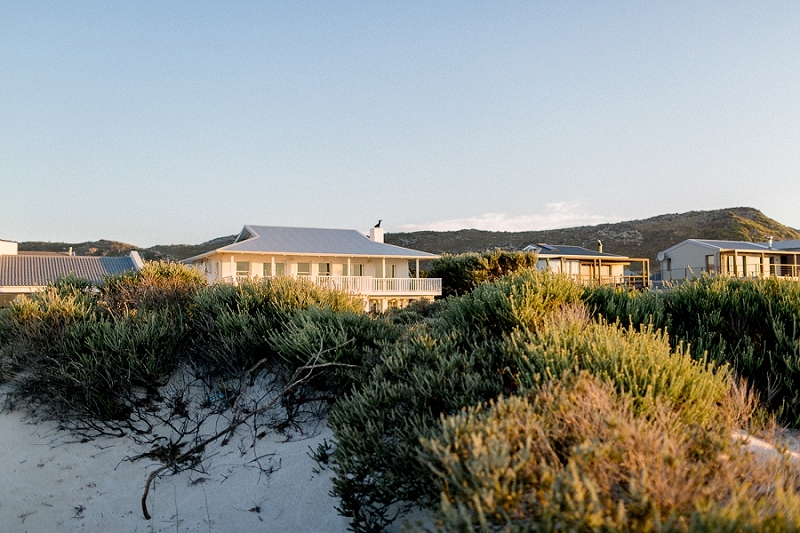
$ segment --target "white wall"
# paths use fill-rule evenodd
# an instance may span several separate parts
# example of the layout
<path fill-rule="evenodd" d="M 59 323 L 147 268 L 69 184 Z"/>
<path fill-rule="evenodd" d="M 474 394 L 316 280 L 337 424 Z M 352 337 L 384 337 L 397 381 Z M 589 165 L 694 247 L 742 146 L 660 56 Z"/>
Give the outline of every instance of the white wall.
<path fill-rule="evenodd" d="M 692 277 L 699 277 L 705 267 L 706 255 L 715 255 L 715 261 L 718 269 L 719 256 L 715 250 L 692 242 L 686 242 L 665 254 L 665 258 L 661 263 L 662 280 L 691 278 Z M 667 270 L 667 259 L 671 259 L 671 274 Z"/>
<path fill-rule="evenodd" d="M 0 255 L 18 255 L 18 242 L 0 240 Z"/>

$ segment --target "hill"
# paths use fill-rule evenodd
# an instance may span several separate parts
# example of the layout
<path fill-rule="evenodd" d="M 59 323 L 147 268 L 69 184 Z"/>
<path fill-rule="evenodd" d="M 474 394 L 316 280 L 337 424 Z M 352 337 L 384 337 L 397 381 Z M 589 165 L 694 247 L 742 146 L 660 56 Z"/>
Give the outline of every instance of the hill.
<path fill-rule="evenodd" d="M 93 256 L 124 256 L 129 254 L 131 250 L 137 250 L 145 260 L 165 260 L 178 261 L 196 255 L 233 243 L 237 235 L 221 237 L 196 245 L 181 244 L 177 245 L 158 245 L 148 248 L 141 248 L 130 244 L 109 240 L 89 241 L 81 243 L 41 242 L 19 242 L 19 251 L 56 252 L 67 252 L 71 246 L 74 255 Z"/>
<path fill-rule="evenodd" d="M 497 248 L 508 250 L 519 250 L 530 244 L 540 243 L 576 245 L 596 250 L 598 238 L 603 242 L 605 252 L 656 260 L 657 253 L 687 238 L 734 240 L 761 242 L 771 235 L 777 240 L 800 239 L 800 231 L 784 225 L 766 216 L 757 209 L 744 207 L 710 211 L 694 211 L 678 214 L 667 214 L 645 219 L 617 223 L 538 231 L 512 232 L 498 232 L 469 229 L 443 232 L 425 231 L 385 234 L 385 242 L 433 253 L 459 253 Z M 106 240 L 77 243 L 19 242 L 19 251 L 66 252 L 71 247 L 76 255 L 103 256 L 125 256 L 132 250 L 138 250 L 145 260 L 181 260 L 232 243 L 236 235 L 213 239 L 197 245 L 159 245 L 148 248 L 140 248 L 129 244 Z"/>
<path fill-rule="evenodd" d="M 777 240 L 800 239 L 800 231 L 784 225 L 766 216 L 757 209 L 744 207 L 707 211 L 694 211 L 678 214 L 667 214 L 645 219 L 617 223 L 549 230 L 520 232 L 496 232 L 470 229 L 443 232 L 425 231 L 386 234 L 385 239 L 388 243 L 434 253 L 459 253 L 491 249 L 496 247 L 506 250 L 518 250 L 530 244 L 543 243 L 581 246 L 590 249 L 597 249 L 597 241 L 601 239 L 605 252 L 649 259 L 654 263 L 657 253 L 683 240 L 691 238 L 761 242 L 771 235 Z"/>

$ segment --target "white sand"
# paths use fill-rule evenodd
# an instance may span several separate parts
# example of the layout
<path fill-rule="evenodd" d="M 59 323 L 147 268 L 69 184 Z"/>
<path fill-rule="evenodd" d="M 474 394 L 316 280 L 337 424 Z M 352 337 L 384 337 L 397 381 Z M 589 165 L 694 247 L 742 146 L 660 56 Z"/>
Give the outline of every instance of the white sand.
<path fill-rule="evenodd" d="M 325 426 L 314 438 L 285 442 L 283 435 L 267 435 L 258 446 L 260 454 L 271 453 L 277 454 L 261 463 L 275 465 L 276 470 L 267 477 L 258 468 L 241 466 L 248 462 L 234 445 L 225 446 L 210 459 L 208 473 L 185 472 L 158 480 L 148 500 L 152 521 L 143 517 L 140 501 L 149 471 L 161 465 L 146 459 L 134 463 L 124 458 L 144 452 L 128 440 L 106 438 L 80 443 L 50 423 L 27 424 L 20 412 L 0 413 L 0 468 L 3 474 L 0 489 L 0 531 L 7 533 L 71 531 L 112 533 L 117 532 L 246 532 L 253 531 L 338 533 L 347 531 L 347 520 L 334 511 L 337 500 L 328 495 L 331 488 L 330 471 L 313 472 L 318 465 L 306 454 L 325 438 L 331 440 L 331 431 Z"/>

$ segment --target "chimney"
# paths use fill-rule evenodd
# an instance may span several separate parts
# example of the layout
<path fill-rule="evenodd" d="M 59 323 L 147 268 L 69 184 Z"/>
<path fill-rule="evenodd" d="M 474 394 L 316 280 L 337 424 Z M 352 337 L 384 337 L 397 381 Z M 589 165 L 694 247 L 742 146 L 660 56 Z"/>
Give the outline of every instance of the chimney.
<path fill-rule="evenodd" d="M 73 256 L 73 247 L 69 247 L 68 255 L 71 256 Z"/>
<path fill-rule="evenodd" d="M 603 245 L 601 240 L 599 240 L 597 241 L 598 245 L 598 249 L 599 253 L 603 253 Z"/>
<path fill-rule="evenodd" d="M 384 242 L 384 232 L 382 228 L 376 226 L 370 229 L 370 238 L 373 242 L 382 243 Z"/>
<path fill-rule="evenodd" d="M 768 236 L 767 238 L 768 242 L 768 246 L 771 250 L 773 247 L 773 236 Z"/>

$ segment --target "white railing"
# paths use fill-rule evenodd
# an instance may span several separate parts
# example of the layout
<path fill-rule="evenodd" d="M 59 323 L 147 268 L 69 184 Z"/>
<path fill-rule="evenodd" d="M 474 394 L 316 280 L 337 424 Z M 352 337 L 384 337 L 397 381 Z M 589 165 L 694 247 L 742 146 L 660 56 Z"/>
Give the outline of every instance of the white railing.
<path fill-rule="evenodd" d="M 442 289 L 442 278 L 377 278 L 366 276 L 291 276 L 297 279 L 307 280 L 318 286 L 359 294 L 378 295 L 408 294 L 429 295 L 441 295 Z M 221 280 L 228 283 L 241 282 L 249 278 L 240 276 L 232 277 L 228 276 Z"/>

